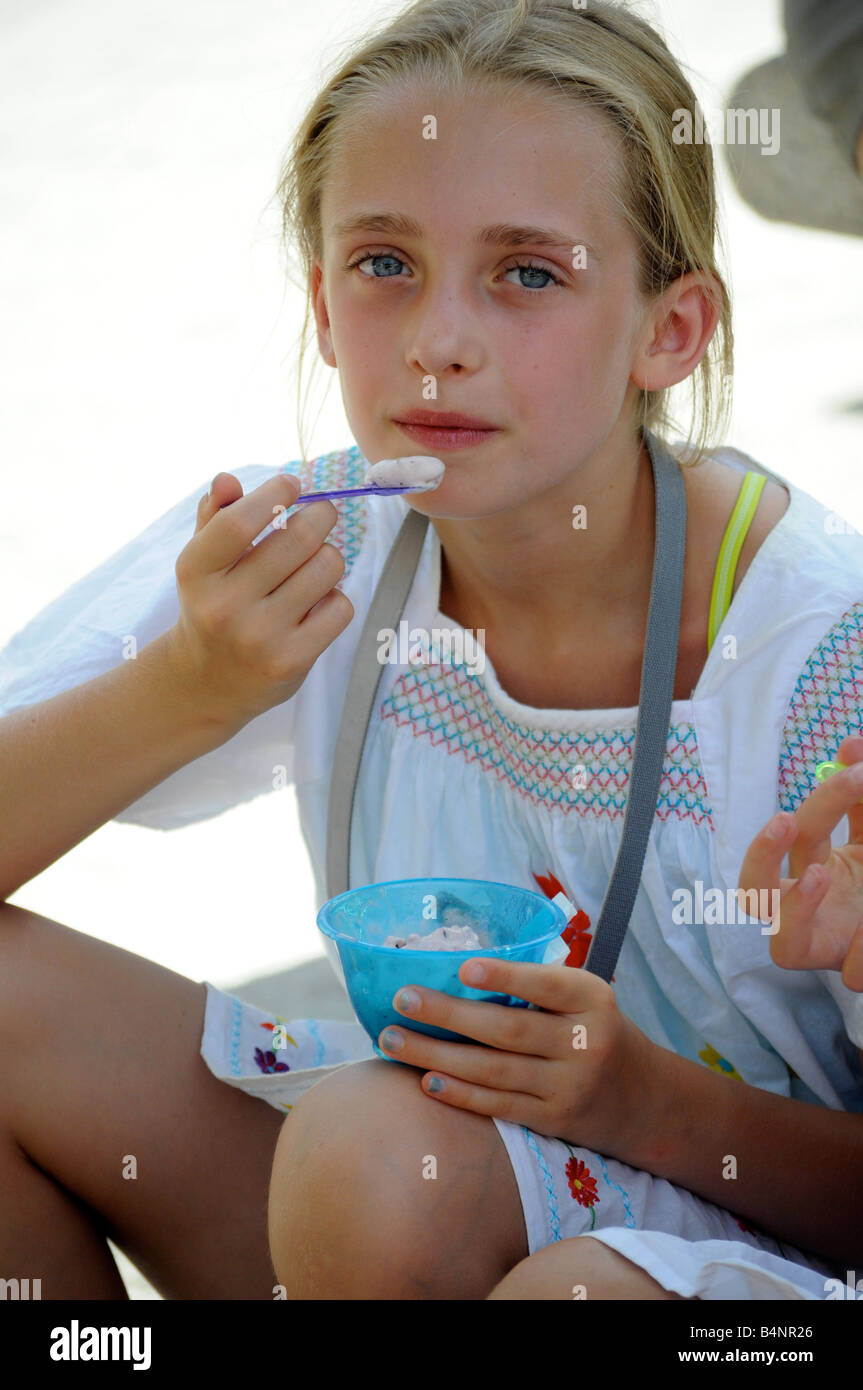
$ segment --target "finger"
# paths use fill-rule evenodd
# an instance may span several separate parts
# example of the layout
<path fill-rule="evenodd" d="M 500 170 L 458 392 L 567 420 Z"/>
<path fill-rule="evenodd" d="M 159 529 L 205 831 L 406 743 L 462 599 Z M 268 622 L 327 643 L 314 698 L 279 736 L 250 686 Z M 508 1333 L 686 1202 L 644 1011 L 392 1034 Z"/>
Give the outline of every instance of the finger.
<path fill-rule="evenodd" d="M 386 1055 L 406 1064 L 426 1070 L 432 1069 L 462 1080 L 496 1090 L 518 1091 L 536 1096 L 543 1095 L 549 1060 L 542 1057 L 521 1055 L 486 1047 L 437 1039 L 418 1032 L 409 1027 L 395 1027 L 391 1025 L 381 1032 L 377 1043 Z"/>
<path fill-rule="evenodd" d="M 402 1001 L 405 990 L 401 990 L 394 996 L 393 1005 L 408 1027 L 415 1021 L 446 1029 L 498 1049 L 537 1058 L 563 1055 L 560 1043 L 549 1032 L 549 1018 L 540 1012 L 520 1007 L 466 999 L 411 984 L 410 989 L 420 1002 L 407 1008 Z"/>
<path fill-rule="evenodd" d="M 761 916 L 759 900 L 763 890 L 767 892 L 767 900 L 771 905 L 779 902 L 783 882 L 780 877 L 783 860 L 799 831 L 793 814 L 785 812 L 775 815 L 753 840 L 747 851 L 740 869 L 737 898 L 741 911 L 759 920 L 770 920 Z M 751 895 L 754 891 L 759 896 L 754 901 Z M 745 892 L 751 894 L 748 899 L 744 897 Z"/>
<path fill-rule="evenodd" d="M 837 751 L 836 760 L 845 763 L 849 768 L 863 760 L 863 735 L 854 735 L 847 738 L 841 743 Z M 851 842 L 858 843 L 863 843 L 863 799 L 853 804 L 848 811 L 849 835 Z"/>
<path fill-rule="evenodd" d="M 842 762 L 849 765 L 863 758 L 863 734 L 854 734 L 844 739 L 837 750 L 836 761 Z"/>
<path fill-rule="evenodd" d="M 521 998 L 543 1009 L 560 1013 L 579 1013 L 613 1000 L 614 994 L 609 984 L 590 972 L 572 967 L 562 967 L 559 962 L 548 964 L 511 961 L 498 957 L 475 957 L 460 966 L 459 977 L 464 984 Z"/>
<path fill-rule="evenodd" d="M 325 539 L 339 519 L 332 502 L 324 501 L 301 508 L 259 541 L 231 570 L 241 590 L 251 598 L 287 598 L 290 611 L 285 617 L 299 619 L 343 577 L 346 565 L 341 552 Z M 282 585 L 294 576 L 298 579 L 287 591 L 282 591 Z"/>
<path fill-rule="evenodd" d="M 423 1076 L 421 1082 L 422 1088 L 427 1095 L 443 1104 L 489 1117 L 494 1117 L 525 1126 L 535 1132 L 542 1132 L 543 1103 L 536 1095 L 487 1088 L 481 1085 L 464 1081 L 446 1074 L 435 1072 Z"/>
<path fill-rule="evenodd" d="M 279 473 L 246 495 L 242 494 L 242 486 L 232 474 L 216 474 L 213 484 L 213 495 L 208 506 L 208 515 L 197 542 L 197 564 L 206 574 L 229 568 L 240 559 L 257 536 L 269 526 L 283 509 L 292 506 L 300 492 L 300 480 L 289 474 Z"/>
<path fill-rule="evenodd" d="M 199 501 L 194 535 L 197 534 L 224 505 L 232 504 L 243 495 L 242 486 L 234 476 L 220 471 L 213 479 L 210 489 Z"/>
<path fill-rule="evenodd" d="M 349 624 L 355 615 L 353 604 L 343 591 L 334 587 L 326 596 L 314 605 L 298 625 L 298 643 L 303 644 L 308 643 L 308 648 L 317 653 L 325 649 Z M 299 645 L 298 650 L 303 651 L 308 649 L 303 645 Z"/>
<path fill-rule="evenodd" d="M 549 1001 L 535 1010 L 487 1001 L 475 1001 L 414 985 L 410 988 L 419 1001 L 416 1007 L 405 1008 L 405 991 L 401 990 L 394 997 L 394 1007 L 409 1020 L 416 1019 L 471 1037 L 492 1047 L 529 1055 L 559 1058 L 568 1054 L 572 1035 L 571 1018 L 559 1027 L 561 1013 L 583 1012 L 589 1003 L 613 994 L 605 982 L 593 976 L 585 982 L 579 972 L 555 966 L 508 962 L 481 957 L 483 967 L 490 966 L 483 989 L 535 1002 L 542 1000 Z M 467 961 L 460 970 L 464 983 L 473 983 L 467 977 Z M 543 982 L 544 975 L 552 975 L 552 980 Z M 556 1021 L 549 1018 L 549 1014 L 558 1015 Z"/>
<path fill-rule="evenodd" d="M 815 788 L 794 812 L 799 832 L 789 852 L 789 869 L 791 878 L 799 878 L 810 863 L 825 863 L 832 850 L 831 835 L 845 815 L 849 819 L 849 843 L 863 844 L 863 821 L 858 804 L 863 794 L 863 760 L 859 760 L 852 766 L 832 776 Z"/>
<path fill-rule="evenodd" d="M 857 929 L 852 939 L 850 947 L 844 961 L 841 974 L 843 982 L 848 988 L 857 992 L 863 992 L 863 923 Z"/>
<path fill-rule="evenodd" d="M 783 893 L 779 909 L 773 924 L 776 930 L 770 937 L 770 955 L 774 963 L 786 969 L 812 969 L 829 968 L 828 960 L 824 953 L 832 949 L 825 940 L 823 935 L 815 930 L 813 919 L 829 888 L 830 875 L 821 865 L 810 865 L 801 879 Z"/>

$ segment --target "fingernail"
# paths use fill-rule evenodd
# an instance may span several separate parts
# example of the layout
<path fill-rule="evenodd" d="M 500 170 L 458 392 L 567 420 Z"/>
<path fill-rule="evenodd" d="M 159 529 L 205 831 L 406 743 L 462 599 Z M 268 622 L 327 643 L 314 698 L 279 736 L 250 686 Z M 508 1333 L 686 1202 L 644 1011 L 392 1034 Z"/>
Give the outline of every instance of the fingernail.
<path fill-rule="evenodd" d="M 414 1012 L 419 1008 L 421 1001 L 420 997 L 416 991 L 409 988 L 400 991 L 395 1000 L 395 1006 L 401 1010 L 407 1012 Z"/>
<path fill-rule="evenodd" d="M 809 895 L 815 892 L 819 886 L 820 880 L 820 875 L 816 866 L 810 865 L 805 872 L 800 882 L 801 893 Z"/>
<path fill-rule="evenodd" d="M 383 1031 L 382 1038 L 383 1046 L 390 1051 L 397 1051 L 403 1048 L 404 1042 L 402 1034 L 391 1028 L 389 1028 Z"/>
<path fill-rule="evenodd" d="M 788 823 L 783 813 L 780 813 L 770 821 L 766 830 L 766 834 L 768 838 L 774 841 L 779 841 L 783 839 L 786 833 Z"/>
<path fill-rule="evenodd" d="M 487 977 L 485 967 L 477 961 L 469 961 L 464 968 L 464 977 L 467 983 L 478 985 L 484 983 Z"/>
<path fill-rule="evenodd" d="M 428 1090 L 433 1093 L 440 1093 L 444 1088 L 444 1084 L 443 1080 L 437 1077 L 433 1077 L 428 1084 Z"/>

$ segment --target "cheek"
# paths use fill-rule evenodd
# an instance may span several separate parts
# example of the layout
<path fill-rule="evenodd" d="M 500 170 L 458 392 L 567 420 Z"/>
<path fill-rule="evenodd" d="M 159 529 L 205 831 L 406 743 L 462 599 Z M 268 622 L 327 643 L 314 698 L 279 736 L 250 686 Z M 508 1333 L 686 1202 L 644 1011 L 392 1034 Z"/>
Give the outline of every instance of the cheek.
<path fill-rule="evenodd" d="M 341 388 L 347 397 L 356 400 L 364 400 L 375 394 L 387 398 L 387 386 L 392 389 L 393 373 L 392 350 L 392 336 L 383 323 L 365 313 L 356 305 L 346 305 L 337 319 L 338 331 L 333 337 L 334 348 L 340 373 Z"/>
<path fill-rule="evenodd" d="M 363 313 L 362 306 L 348 294 L 331 309 L 331 323 L 338 326 L 333 332 L 337 353 L 340 349 L 343 357 L 349 357 L 354 370 L 362 372 L 370 369 L 378 360 L 380 340 L 384 330 L 378 323 L 374 315 Z"/>
<path fill-rule="evenodd" d="M 591 326 L 586 324 L 574 331 L 571 322 L 557 331 L 553 328 L 517 338 L 505 347 L 507 377 L 511 395 L 526 415 L 553 412 L 562 417 L 584 414 L 585 409 L 605 399 L 621 371 L 622 355 L 606 325 Z"/>

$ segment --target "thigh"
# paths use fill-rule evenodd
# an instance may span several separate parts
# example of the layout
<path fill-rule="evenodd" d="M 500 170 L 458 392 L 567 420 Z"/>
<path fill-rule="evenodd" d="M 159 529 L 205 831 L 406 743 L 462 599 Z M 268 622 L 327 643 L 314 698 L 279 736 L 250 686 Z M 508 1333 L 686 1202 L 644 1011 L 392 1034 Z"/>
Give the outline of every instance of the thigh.
<path fill-rule="evenodd" d="M 281 1133 L 274 1164 L 270 1201 L 270 1233 L 276 1271 L 289 1299 L 484 1299 L 510 1268 L 527 1255 L 527 1240 L 518 1187 L 507 1153 L 491 1119 L 438 1104 L 421 1090 L 421 1071 L 378 1060 L 355 1062 L 319 1083 L 299 1099 Z"/>
<path fill-rule="evenodd" d="M 0 906 L 0 1121 L 31 1161 L 85 1204 L 98 1228 L 129 1256 L 164 1297 L 186 1299 L 272 1299 L 274 1280 L 267 1239 L 267 1197 L 272 1160 L 283 1119 L 271 1106 L 215 1079 L 200 1054 L 206 987 L 139 956 L 4 902 Z"/>

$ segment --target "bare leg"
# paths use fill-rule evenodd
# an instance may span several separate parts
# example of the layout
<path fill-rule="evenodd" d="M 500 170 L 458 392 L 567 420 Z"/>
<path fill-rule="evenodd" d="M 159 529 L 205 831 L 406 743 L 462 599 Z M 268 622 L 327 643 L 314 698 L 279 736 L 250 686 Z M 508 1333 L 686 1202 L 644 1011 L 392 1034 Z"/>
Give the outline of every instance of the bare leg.
<path fill-rule="evenodd" d="M 78 1200 L 35 1166 L 6 1131 L 0 1142 L 0 1182 L 2 1222 L 0 1229 L 0 1255 L 3 1277 L 34 1280 L 41 1280 L 41 1298 L 62 1297 L 57 1289 L 75 1290 L 64 1295 L 81 1299 L 121 1300 L 129 1298 L 112 1254 L 92 1215 Z"/>
<path fill-rule="evenodd" d="M 587 1235 L 560 1241 L 539 1250 L 516 1266 L 491 1292 L 488 1299 L 529 1301 L 569 1299 L 634 1301 L 681 1299 L 681 1295 L 668 1291 L 636 1264 L 600 1241 Z"/>
<path fill-rule="evenodd" d="M 123 1250 L 164 1297 L 175 1299 L 272 1299 L 275 1282 L 267 1241 L 267 1196 L 273 1155 L 284 1117 L 269 1105 L 215 1079 L 199 1054 L 206 988 L 152 962 L 7 903 L 0 903 L 0 1276 L 42 1278 L 42 1299 L 123 1298 L 125 1293 L 105 1236 Z"/>
<path fill-rule="evenodd" d="M 421 1091 L 419 1071 L 376 1060 L 353 1064 L 326 1078 L 299 1099 L 278 1140 L 270 1194 L 270 1239 L 274 1265 L 288 1299 L 484 1300 L 504 1275 L 527 1254 L 527 1240 L 519 1192 L 506 1150 L 491 1119 L 438 1105 Z"/>

